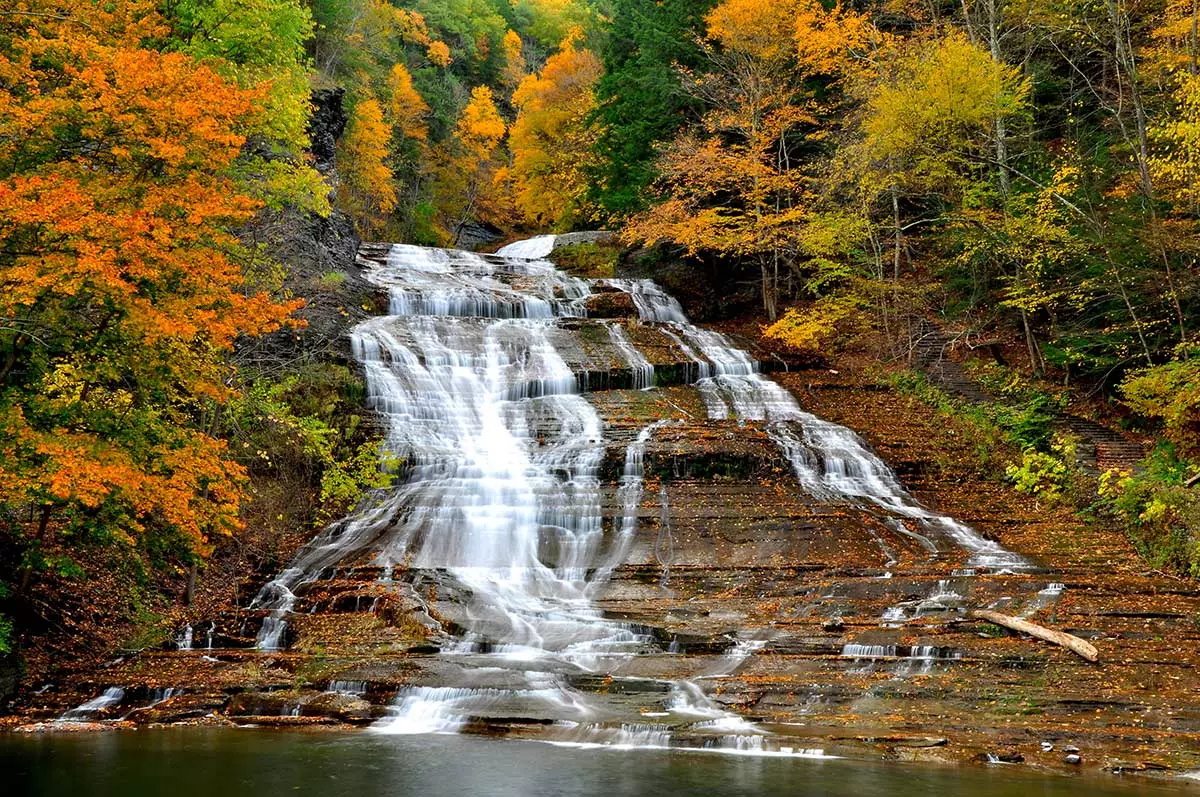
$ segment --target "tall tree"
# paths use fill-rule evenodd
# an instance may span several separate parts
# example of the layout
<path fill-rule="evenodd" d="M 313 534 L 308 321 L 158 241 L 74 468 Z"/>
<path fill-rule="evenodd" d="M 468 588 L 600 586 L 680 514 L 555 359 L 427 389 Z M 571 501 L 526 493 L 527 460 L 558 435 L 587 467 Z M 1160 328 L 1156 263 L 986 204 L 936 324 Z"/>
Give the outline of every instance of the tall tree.
<path fill-rule="evenodd" d="M 25 2 L 26 15 L 0 15 L 0 194 L 0 480 L 3 504 L 12 517 L 32 510 L 33 521 L 19 530 L 26 584 L 51 533 L 79 542 L 98 538 L 133 548 L 152 534 L 202 554 L 218 536 L 238 528 L 244 471 L 231 461 L 205 422 L 209 405 L 229 399 L 227 356 L 238 338 L 277 329 L 299 303 L 279 302 L 248 284 L 240 267 L 245 254 L 230 231 L 247 220 L 257 205 L 230 176 L 264 90 L 243 90 L 184 53 L 159 53 L 146 45 L 164 38 L 169 29 L 150 1 L 42 3 Z"/>
<path fill-rule="evenodd" d="M 615 0 L 606 42 L 601 54 L 604 70 L 596 88 L 599 135 L 596 145 L 597 163 L 591 167 L 593 200 L 607 213 L 619 216 L 644 209 L 648 200 L 647 189 L 656 175 L 657 146 L 671 137 L 698 114 L 703 105 L 697 97 L 681 89 L 679 68 L 700 69 L 706 61 L 697 41 L 703 35 L 703 17 L 716 0 Z"/>
<path fill-rule="evenodd" d="M 539 74 L 526 76 L 512 97 L 519 113 L 508 138 L 513 163 L 508 173 L 512 181 L 517 208 L 528 223 L 543 226 L 567 226 L 584 211 L 588 157 L 596 138 L 588 119 L 595 107 L 594 86 L 601 73 L 600 61 L 592 52 L 577 45 L 581 34 L 577 31 L 568 35 L 557 53 L 550 57 Z"/>

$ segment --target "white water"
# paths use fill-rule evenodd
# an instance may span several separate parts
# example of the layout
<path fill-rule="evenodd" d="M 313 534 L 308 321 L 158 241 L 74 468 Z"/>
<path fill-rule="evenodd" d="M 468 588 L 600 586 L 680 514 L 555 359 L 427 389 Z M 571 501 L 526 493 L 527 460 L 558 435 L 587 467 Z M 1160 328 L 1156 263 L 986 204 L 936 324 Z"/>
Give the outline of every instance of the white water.
<path fill-rule="evenodd" d="M 624 560 L 635 533 L 643 494 L 645 448 L 660 423 L 644 427 L 628 445 L 612 518 L 604 518 L 599 470 L 605 452 L 604 425 L 563 355 L 561 319 L 581 316 L 590 286 L 535 258 L 553 249 L 552 235 L 504 248 L 501 258 L 396 245 L 384 265 L 367 276 L 390 291 L 390 314 L 363 322 L 352 334 L 354 352 L 365 370 L 370 404 L 386 428 L 386 454 L 402 463 L 399 485 L 376 495 L 349 518 L 324 532 L 258 595 L 253 606 L 268 611 L 258 638 L 261 650 L 284 646 L 289 616 L 306 587 L 339 567 L 367 561 L 383 569 L 385 583 L 403 569 L 440 575 L 439 594 L 452 595 L 456 623 L 466 631 L 443 655 L 459 674 L 447 683 L 404 689 L 377 733 L 456 733 L 476 717 L 526 715 L 531 709 L 553 719 L 565 743 L 662 746 L 671 742 L 673 725 L 622 721 L 569 684 L 571 673 L 611 673 L 639 652 L 665 652 L 658 642 L 628 625 L 605 619 L 593 603 L 596 592 Z M 817 499 L 858 502 L 902 525 L 906 519 L 968 551 L 975 566 L 1012 569 L 1026 562 L 950 519 L 924 509 L 904 491 L 890 471 L 851 431 L 803 412 L 788 391 L 758 374 L 758 363 L 719 334 L 692 326 L 677 303 L 648 281 L 608 280 L 609 285 L 630 293 L 643 322 L 658 325 L 696 365 L 697 384 L 711 417 L 762 421 L 808 491 Z M 674 682 L 666 716 L 687 720 L 710 748 L 739 752 L 772 752 L 760 730 L 708 699 L 694 682 Z M 630 365 L 637 387 L 651 388 L 654 370 L 617 324 L 607 324 L 611 343 Z M 763 644 L 746 641 L 735 646 L 711 677 L 729 675 Z M 669 524 L 662 523 L 667 535 L 656 547 L 667 581 L 671 557 Z"/>
<path fill-rule="evenodd" d="M 697 384 L 710 417 L 767 421 L 767 431 L 791 463 L 802 486 L 817 499 L 870 505 L 882 511 L 895 529 L 928 542 L 927 538 L 906 528 L 904 520 L 916 521 L 925 531 L 969 552 L 971 566 L 1002 570 L 1030 570 L 1031 563 L 949 517 L 925 509 L 905 491 L 890 468 L 877 457 L 853 431 L 803 411 L 791 393 L 759 373 L 758 363 L 719 333 L 698 328 L 688 322 L 678 302 L 647 280 L 608 280 L 609 284 L 629 291 L 644 321 L 668 324 L 685 357 L 707 363 Z"/>
<path fill-rule="evenodd" d="M 98 696 L 64 713 L 55 721 L 67 723 L 91 721 L 107 709 L 117 705 L 124 699 L 125 693 L 124 689 L 117 687 L 111 687 L 106 689 Z"/>
<path fill-rule="evenodd" d="M 553 235 L 543 235 L 532 238 L 515 242 L 499 249 L 496 255 L 509 258 L 534 259 L 542 259 L 551 254 L 555 247 L 557 236 Z"/>

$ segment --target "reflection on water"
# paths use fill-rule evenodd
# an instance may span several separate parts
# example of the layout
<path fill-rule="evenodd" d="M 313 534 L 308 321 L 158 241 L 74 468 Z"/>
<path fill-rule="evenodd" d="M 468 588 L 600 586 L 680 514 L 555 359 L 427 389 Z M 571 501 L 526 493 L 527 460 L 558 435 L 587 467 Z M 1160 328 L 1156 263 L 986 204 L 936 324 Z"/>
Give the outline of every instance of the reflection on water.
<path fill-rule="evenodd" d="M 4 795 L 139 797 L 143 795 L 234 797 L 287 794 L 419 797 L 482 795 L 489 797 L 548 797 L 648 795 L 836 795 L 904 797 L 908 795 L 969 795 L 973 797 L 1194 794 L 1193 790 L 1113 777 L 1040 776 L 1015 766 L 949 768 L 837 760 L 758 758 L 666 751 L 584 751 L 466 736 L 381 737 L 343 733 L 300 733 L 235 730 L 166 729 L 107 733 L 94 735 L 24 737 L 0 734 L 0 766 Z"/>

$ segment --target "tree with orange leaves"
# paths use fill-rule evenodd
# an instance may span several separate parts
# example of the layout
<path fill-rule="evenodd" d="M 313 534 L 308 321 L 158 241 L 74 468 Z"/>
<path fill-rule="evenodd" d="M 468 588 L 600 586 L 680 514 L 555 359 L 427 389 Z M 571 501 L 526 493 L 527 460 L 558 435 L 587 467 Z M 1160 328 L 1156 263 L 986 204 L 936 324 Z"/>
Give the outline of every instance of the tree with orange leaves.
<path fill-rule="evenodd" d="M 240 89 L 186 54 L 155 52 L 147 43 L 162 40 L 167 31 L 151 0 L 24 2 L 19 13 L 0 15 L 0 238 L 0 501 L 9 516 L 30 518 L 11 527 L 23 556 L 23 588 L 36 570 L 41 547 L 52 533 L 139 543 L 150 533 L 165 535 L 186 551 L 206 552 L 215 538 L 237 529 L 245 474 L 208 430 L 206 409 L 230 397 L 227 358 L 241 336 L 259 335 L 285 325 L 298 302 L 281 301 L 248 285 L 242 270 L 243 250 L 230 230 L 248 219 L 257 205 L 230 176 L 261 89 Z"/>
<path fill-rule="evenodd" d="M 763 305 L 769 320 L 778 315 L 777 288 L 780 276 L 804 253 L 796 251 L 810 217 L 809 179 L 803 167 L 805 151 L 811 153 L 822 135 L 817 123 L 821 109 L 813 99 L 808 81 L 814 78 L 837 79 L 852 49 L 868 40 L 873 30 L 861 17 L 838 8 L 828 11 L 812 0 L 723 0 L 706 16 L 706 50 L 713 69 L 706 75 L 685 74 L 684 85 L 709 108 L 700 131 L 684 133 L 667 148 L 659 162 L 661 202 L 636 218 L 625 234 L 629 241 L 668 242 L 683 246 L 691 253 L 710 252 L 759 266 Z"/>

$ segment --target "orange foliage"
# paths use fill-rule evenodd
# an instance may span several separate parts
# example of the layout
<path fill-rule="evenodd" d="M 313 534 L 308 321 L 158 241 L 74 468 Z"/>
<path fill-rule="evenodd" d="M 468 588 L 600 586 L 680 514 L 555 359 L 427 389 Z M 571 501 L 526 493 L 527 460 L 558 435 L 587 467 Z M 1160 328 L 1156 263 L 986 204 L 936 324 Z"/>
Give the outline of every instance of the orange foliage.
<path fill-rule="evenodd" d="M 224 446 L 194 424 L 200 403 L 229 397 L 224 358 L 239 337 L 278 329 L 300 303 L 276 301 L 245 286 L 232 227 L 246 221 L 257 207 L 227 176 L 245 141 L 238 131 L 252 113 L 260 92 L 240 90 L 186 56 L 145 49 L 141 42 L 162 37 L 166 29 L 150 0 L 116 0 L 112 2 L 26 0 L 20 7 L 28 16 L 0 16 L 0 317 L 0 342 L 9 359 L 0 365 L 0 474 L 5 505 L 69 508 L 123 507 L 126 532 L 137 532 L 148 519 L 175 529 L 200 551 L 211 535 L 235 529 L 244 473 L 224 458 Z"/>

